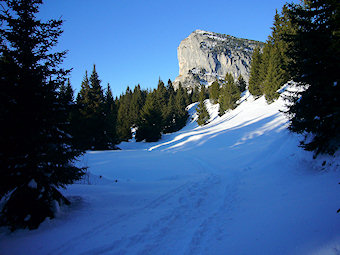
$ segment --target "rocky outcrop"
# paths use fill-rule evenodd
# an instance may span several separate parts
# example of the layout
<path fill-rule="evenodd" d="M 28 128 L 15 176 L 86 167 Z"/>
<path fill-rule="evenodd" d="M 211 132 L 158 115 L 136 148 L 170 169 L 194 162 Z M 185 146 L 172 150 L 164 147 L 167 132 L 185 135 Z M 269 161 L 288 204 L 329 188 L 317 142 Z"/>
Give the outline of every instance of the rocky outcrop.
<path fill-rule="evenodd" d="M 227 73 L 231 73 L 235 79 L 241 74 L 247 82 L 249 78 L 251 56 L 256 46 L 262 47 L 264 43 L 257 41 L 237 38 L 232 36 L 199 30 L 196 30 L 180 43 L 177 51 L 179 64 L 179 75 L 173 83 L 175 88 L 177 88 L 180 81 L 183 87 L 191 88 L 199 85 L 200 84 L 209 85 L 217 79 L 222 80 Z"/>

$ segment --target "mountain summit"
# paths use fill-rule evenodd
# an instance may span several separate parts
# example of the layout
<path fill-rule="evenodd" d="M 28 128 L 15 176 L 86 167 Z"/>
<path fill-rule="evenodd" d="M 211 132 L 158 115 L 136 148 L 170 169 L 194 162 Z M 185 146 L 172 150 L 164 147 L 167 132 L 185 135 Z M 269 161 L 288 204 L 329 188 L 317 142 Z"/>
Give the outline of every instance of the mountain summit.
<path fill-rule="evenodd" d="M 217 79 L 223 79 L 227 73 L 231 73 L 236 78 L 241 74 L 247 82 L 249 78 L 251 56 L 256 46 L 263 46 L 263 42 L 239 38 L 233 36 L 200 30 L 196 30 L 181 42 L 177 50 L 179 65 L 179 76 L 175 79 L 174 84 L 175 88 L 177 88 L 180 81 L 183 87 L 191 88 L 199 85 L 200 84 L 209 85 Z"/>

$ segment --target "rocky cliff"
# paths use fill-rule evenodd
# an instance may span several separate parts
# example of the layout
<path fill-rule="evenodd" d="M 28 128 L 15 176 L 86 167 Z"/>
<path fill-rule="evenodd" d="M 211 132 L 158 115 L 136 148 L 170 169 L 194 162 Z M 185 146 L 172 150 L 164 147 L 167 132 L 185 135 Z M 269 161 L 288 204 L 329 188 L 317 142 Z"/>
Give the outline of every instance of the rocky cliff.
<path fill-rule="evenodd" d="M 231 73 L 235 79 L 241 74 L 248 83 L 251 57 L 256 46 L 262 47 L 264 43 L 257 41 L 237 38 L 232 36 L 199 30 L 196 30 L 180 43 L 177 51 L 179 64 L 179 75 L 174 82 L 174 87 L 177 88 L 180 81 L 183 87 L 192 87 L 197 86 L 200 84 L 209 85 L 217 79 L 222 80 L 227 73 Z"/>

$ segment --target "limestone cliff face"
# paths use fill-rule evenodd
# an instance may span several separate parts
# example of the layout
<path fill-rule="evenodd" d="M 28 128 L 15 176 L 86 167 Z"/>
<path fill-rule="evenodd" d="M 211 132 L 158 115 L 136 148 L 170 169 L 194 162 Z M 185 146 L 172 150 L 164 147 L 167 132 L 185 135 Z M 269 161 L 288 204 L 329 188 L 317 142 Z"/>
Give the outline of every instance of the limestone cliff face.
<path fill-rule="evenodd" d="M 241 74 L 247 82 L 249 78 L 251 55 L 258 44 L 261 48 L 264 44 L 261 42 L 250 40 L 237 38 L 232 36 L 199 30 L 196 30 L 180 43 L 178 49 L 179 75 L 174 82 L 174 88 L 178 87 L 179 81 L 185 87 L 191 88 L 200 84 L 209 85 L 217 79 L 222 80 L 227 73 L 231 73 L 235 79 Z"/>

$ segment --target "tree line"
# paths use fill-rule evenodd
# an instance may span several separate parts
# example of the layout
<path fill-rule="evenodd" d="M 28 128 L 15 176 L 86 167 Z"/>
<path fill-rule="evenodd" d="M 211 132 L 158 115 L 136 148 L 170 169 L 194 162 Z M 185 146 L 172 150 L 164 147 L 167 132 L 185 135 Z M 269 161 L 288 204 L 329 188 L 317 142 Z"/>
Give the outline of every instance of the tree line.
<path fill-rule="evenodd" d="M 156 89 L 150 90 L 143 90 L 138 84 L 132 91 L 128 86 L 125 93 L 114 99 L 112 93 L 109 83 L 105 90 L 101 87 L 101 83 L 95 65 L 89 78 L 86 71 L 79 93 L 74 101 L 72 89 L 62 90 L 71 94 L 63 96 L 69 99 L 69 105 L 73 106 L 70 113 L 71 133 L 78 148 L 84 150 L 94 150 L 115 149 L 117 144 L 123 141 L 127 141 L 134 136 L 137 142 L 143 141 L 150 142 L 156 141 L 160 139 L 162 133 L 170 133 L 178 130 L 185 126 L 188 116 L 186 106 L 192 102 L 193 95 L 181 86 L 175 91 L 170 78 L 166 86 L 160 78 Z M 67 88 L 71 85 L 68 83 Z"/>

